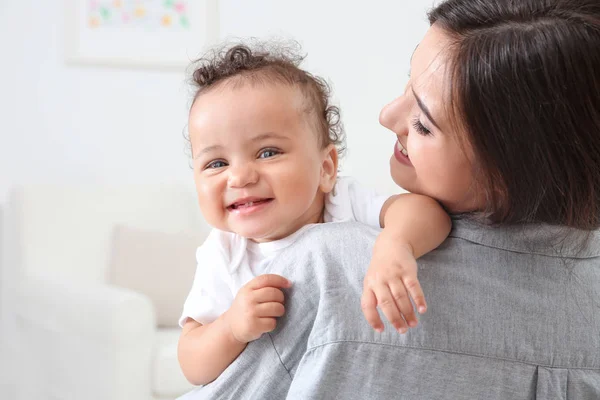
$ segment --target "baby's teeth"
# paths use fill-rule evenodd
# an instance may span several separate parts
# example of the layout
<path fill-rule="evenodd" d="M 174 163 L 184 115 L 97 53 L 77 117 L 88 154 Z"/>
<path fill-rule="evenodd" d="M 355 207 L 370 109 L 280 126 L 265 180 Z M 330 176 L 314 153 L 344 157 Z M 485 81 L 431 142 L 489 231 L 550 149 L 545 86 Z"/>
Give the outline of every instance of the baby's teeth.
<path fill-rule="evenodd" d="M 407 156 L 407 152 L 406 149 L 402 149 L 401 151 L 403 155 L 404 154 L 406 156 Z"/>

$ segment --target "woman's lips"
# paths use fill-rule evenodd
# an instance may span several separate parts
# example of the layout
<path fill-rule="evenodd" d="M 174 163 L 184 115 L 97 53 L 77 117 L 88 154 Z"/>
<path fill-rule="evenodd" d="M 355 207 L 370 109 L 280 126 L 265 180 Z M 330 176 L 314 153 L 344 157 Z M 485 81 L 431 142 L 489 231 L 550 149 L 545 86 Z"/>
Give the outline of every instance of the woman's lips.
<path fill-rule="evenodd" d="M 404 154 L 403 153 L 402 151 L 404 148 L 398 140 L 395 145 L 394 148 L 394 156 L 398 162 L 409 166 L 413 166 L 408 156 Z"/>

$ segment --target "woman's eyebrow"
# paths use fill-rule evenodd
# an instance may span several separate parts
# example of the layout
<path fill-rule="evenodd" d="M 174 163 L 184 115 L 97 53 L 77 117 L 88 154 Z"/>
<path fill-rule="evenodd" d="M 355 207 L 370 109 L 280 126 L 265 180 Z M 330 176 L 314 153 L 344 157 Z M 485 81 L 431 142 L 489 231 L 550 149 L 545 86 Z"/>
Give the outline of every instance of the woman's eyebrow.
<path fill-rule="evenodd" d="M 416 93 L 413 87 L 412 92 L 416 100 L 419 107 L 422 111 L 433 124 L 435 127 L 441 130 L 438 124 L 436 123 L 427 107 L 419 97 Z"/>

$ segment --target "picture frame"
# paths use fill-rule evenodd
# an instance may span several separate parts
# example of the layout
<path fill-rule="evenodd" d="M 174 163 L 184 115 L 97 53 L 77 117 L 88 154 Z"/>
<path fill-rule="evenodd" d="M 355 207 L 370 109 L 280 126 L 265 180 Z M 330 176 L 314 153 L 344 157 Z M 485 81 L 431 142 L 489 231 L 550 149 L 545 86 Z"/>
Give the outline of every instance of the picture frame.
<path fill-rule="evenodd" d="M 178 70 L 185 68 L 207 48 L 215 44 L 219 35 L 219 27 L 218 0 L 64 0 L 66 16 L 66 45 L 65 52 L 67 64 Z"/>

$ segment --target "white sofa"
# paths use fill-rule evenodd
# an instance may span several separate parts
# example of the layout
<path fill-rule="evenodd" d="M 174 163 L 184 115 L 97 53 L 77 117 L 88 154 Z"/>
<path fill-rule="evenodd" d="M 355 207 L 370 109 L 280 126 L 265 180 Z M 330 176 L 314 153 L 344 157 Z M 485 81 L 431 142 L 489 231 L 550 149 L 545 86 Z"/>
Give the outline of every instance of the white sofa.
<path fill-rule="evenodd" d="M 15 340 L 13 348 L 19 365 L 15 367 L 19 398 L 28 399 L 145 400 L 156 399 L 173 399 L 191 388 L 181 373 L 176 358 L 177 328 L 158 329 L 152 302 L 144 294 L 108 284 L 106 271 L 110 260 L 111 235 L 115 226 L 120 225 L 168 233 L 197 232 L 200 243 L 209 230 L 201 218 L 193 191 L 186 187 L 158 185 L 111 187 L 94 186 L 80 187 L 37 186 L 16 188 L 11 194 L 8 207 L 11 262 L 15 268 L 14 311 L 11 316 Z"/>

